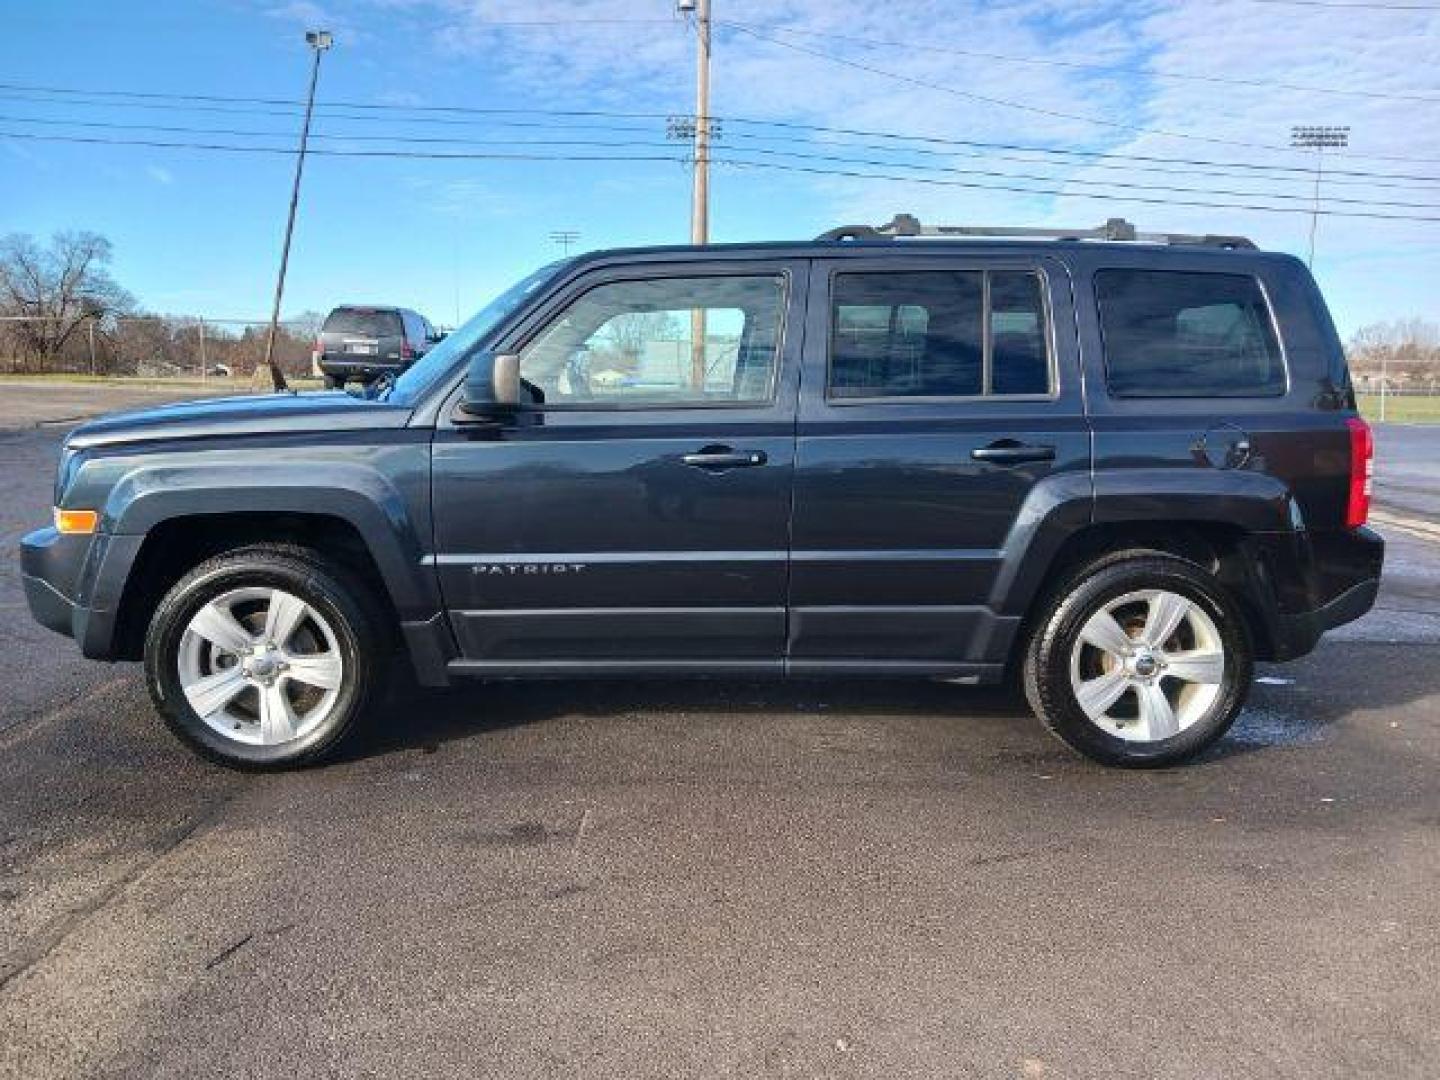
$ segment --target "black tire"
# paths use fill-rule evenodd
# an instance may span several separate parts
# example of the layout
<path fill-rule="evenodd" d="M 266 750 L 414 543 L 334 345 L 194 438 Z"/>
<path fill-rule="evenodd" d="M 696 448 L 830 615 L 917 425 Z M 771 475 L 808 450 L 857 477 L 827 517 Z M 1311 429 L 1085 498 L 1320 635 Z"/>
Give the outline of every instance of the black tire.
<path fill-rule="evenodd" d="M 334 753 L 357 729 L 378 689 L 376 675 L 387 669 L 383 661 L 392 652 L 375 599 L 360 581 L 309 548 L 267 543 L 223 553 L 198 565 L 171 588 L 157 607 L 147 632 L 144 661 L 148 688 L 155 706 L 173 733 L 200 756 L 229 767 L 248 770 L 277 770 L 311 765 Z M 320 612 L 336 637 L 343 673 L 333 705 L 316 727 L 295 739 L 274 745 L 249 744 L 224 736 L 205 722 L 190 704 L 181 686 L 180 650 L 185 631 L 196 612 L 223 593 L 246 587 L 282 588 Z"/>
<path fill-rule="evenodd" d="M 346 383 L 346 379 L 328 374 L 324 376 L 324 386 L 326 390 L 344 389 Z"/>
<path fill-rule="evenodd" d="M 1192 562 L 1154 551 L 1129 551 L 1107 556 L 1080 569 L 1049 597 L 1040 612 L 1024 656 L 1023 685 L 1030 706 L 1049 731 L 1077 752 L 1108 766 L 1150 768 L 1170 766 L 1189 759 L 1223 737 L 1247 698 L 1253 672 L 1253 652 L 1242 609 L 1213 575 Z M 1198 605 L 1210 618 L 1218 632 L 1224 655 L 1224 669 L 1214 701 L 1190 724 L 1171 737 L 1139 742 L 1112 734 L 1090 718 L 1079 703 L 1071 678 L 1071 659 L 1082 628 L 1095 612 L 1131 593 L 1157 589 L 1176 593 Z"/>

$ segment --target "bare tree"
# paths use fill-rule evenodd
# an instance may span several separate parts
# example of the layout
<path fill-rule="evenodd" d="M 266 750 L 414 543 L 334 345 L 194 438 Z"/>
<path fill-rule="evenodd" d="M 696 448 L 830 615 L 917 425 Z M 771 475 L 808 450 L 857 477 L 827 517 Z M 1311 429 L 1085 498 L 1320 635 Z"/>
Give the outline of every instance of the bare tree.
<path fill-rule="evenodd" d="M 1352 371 L 1363 384 L 1378 382 L 1382 373 L 1391 387 L 1433 388 L 1440 377 L 1440 326 L 1417 318 L 1366 325 L 1353 335 L 1347 347 L 1347 354 Z"/>
<path fill-rule="evenodd" d="M 54 233 L 48 247 L 42 247 L 30 234 L 12 234 L 0 239 L 0 307 L 4 314 L 28 317 L 11 325 L 11 333 L 20 346 L 38 360 L 41 370 L 64 351 L 65 346 L 87 321 L 101 322 L 132 310 L 135 299 L 112 278 L 107 268 L 113 252 L 110 242 L 99 234 L 83 231 Z"/>
<path fill-rule="evenodd" d="M 674 314 L 664 311 L 641 311 L 624 313 L 613 317 L 591 340 L 592 355 L 597 363 L 603 363 L 612 370 L 632 372 L 638 368 L 649 343 L 660 341 L 680 341 L 685 333 L 680 321 Z"/>

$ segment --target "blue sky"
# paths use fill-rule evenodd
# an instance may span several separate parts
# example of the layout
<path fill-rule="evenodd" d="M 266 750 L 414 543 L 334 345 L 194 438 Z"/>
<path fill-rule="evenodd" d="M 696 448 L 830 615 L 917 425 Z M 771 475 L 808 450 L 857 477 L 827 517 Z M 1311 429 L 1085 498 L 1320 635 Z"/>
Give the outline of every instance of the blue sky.
<path fill-rule="evenodd" d="M 719 165 L 713 181 L 713 239 L 806 238 L 834 224 L 884 220 L 900 209 L 933 221 L 1077 226 L 1121 214 L 1145 228 L 1247 233 L 1268 247 L 1305 253 L 1309 216 L 1238 209 L 1234 203 L 1305 207 L 1310 179 L 1252 168 L 1310 164 L 1285 148 L 1292 123 L 1350 124 L 1352 151 L 1328 167 L 1352 173 L 1325 185 L 1330 209 L 1439 218 L 1440 80 L 1432 63 L 1440 12 L 1345 11 L 1256 0 L 1112 3 L 818 0 L 781 6 L 757 0 L 716 0 L 714 108 L 720 116 L 1166 160 L 1095 159 L 730 123 L 715 154 L 723 159 L 931 178 L 941 185 Z M 347 3 L 154 0 L 142 6 L 82 0 L 1 0 L 0 81 L 14 86 L 281 99 L 303 95 L 308 63 L 302 29 L 325 24 L 338 38 L 322 67 L 319 100 L 384 108 L 321 110 L 316 147 L 465 153 L 679 155 L 665 140 L 663 116 L 693 108 L 693 39 L 668 0 L 369 0 Z M 352 300 L 408 304 L 447 324 L 557 252 L 551 230 L 579 229 L 583 247 L 684 241 L 688 233 L 689 173 L 681 162 L 450 160 L 314 156 L 308 161 L 285 306 L 287 316 Z M 293 162 L 288 156 L 0 138 L 0 232 L 92 228 L 115 242 L 115 274 L 150 311 L 246 318 L 267 314 Z M 149 99 L 152 109 L 101 98 L 0 88 L 0 132 L 289 147 L 299 122 L 285 107 Z M 1434 283 L 1440 270 L 1440 222 L 1322 218 L 1316 269 L 1343 329 L 1395 317 L 1439 318 Z M 557 117 L 540 109 L 654 114 L 646 117 Z M 1142 202 L 1138 198 L 1232 203 L 1226 210 Z M 450 105 L 516 112 L 484 115 L 422 111 Z M 470 139 L 469 143 L 386 143 L 390 137 Z M 956 185 L 1017 186 L 1060 194 L 1029 194 Z M 77 124 L 191 128 L 199 134 Z M 560 145 L 620 141 L 626 148 Z"/>

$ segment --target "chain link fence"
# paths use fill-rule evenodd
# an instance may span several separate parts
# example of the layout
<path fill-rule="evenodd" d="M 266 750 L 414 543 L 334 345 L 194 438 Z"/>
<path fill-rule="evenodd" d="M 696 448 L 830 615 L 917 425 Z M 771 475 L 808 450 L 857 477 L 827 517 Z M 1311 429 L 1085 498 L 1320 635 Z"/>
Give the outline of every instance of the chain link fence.
<path fill-rule="evenodd" d="M 0 316 L 0 374 L 203 379 L 222 378 L 249 379 L 263 363 L 269 320 L 143 315 L 60 320 L 21 316 Z M 286 376 L 303 377 L 312 375 L 312 352 L 319 329 L 318 318 L 283 321 L 278 328 L 274 356 Z M 45 324 L 46 333 L 36 332 Z"/>

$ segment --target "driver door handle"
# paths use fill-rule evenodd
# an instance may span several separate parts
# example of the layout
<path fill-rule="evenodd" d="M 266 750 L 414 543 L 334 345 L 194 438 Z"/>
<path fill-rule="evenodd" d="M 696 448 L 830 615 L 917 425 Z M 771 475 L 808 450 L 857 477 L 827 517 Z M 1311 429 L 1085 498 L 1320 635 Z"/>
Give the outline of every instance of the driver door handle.
<path fill-rule="evenodd" d="M 736 451 L 728 447 L 705 447 L 700 451 L 684 454 L 680 460 L 686 465 L 704 469 L 721 469 L 764 466 L 769 459 L 764 451 Z"/>

